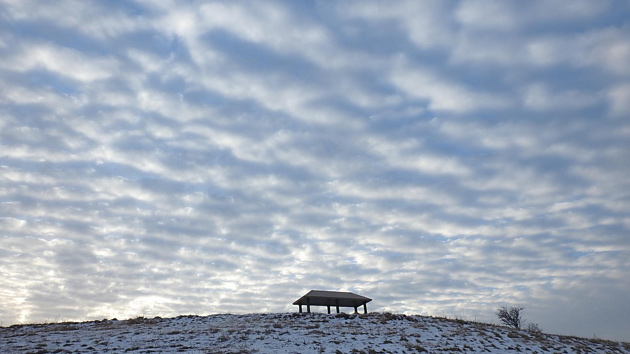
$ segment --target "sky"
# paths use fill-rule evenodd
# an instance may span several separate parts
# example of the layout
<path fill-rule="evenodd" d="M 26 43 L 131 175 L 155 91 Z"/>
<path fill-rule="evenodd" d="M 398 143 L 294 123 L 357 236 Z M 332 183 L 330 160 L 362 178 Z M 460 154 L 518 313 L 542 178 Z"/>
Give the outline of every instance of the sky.
<path fill-rule="evenodd" d="M 498 323 L 495 312 L 499 306 L 524 306 L 523 316 L 547 332 L 630 341 L 630 2 L 620 0 L 482 1 L 58 1 L 0 0 L 0 324 L 198 314 L 298 311 L 291 303 L 311 289 L 349 291 L 373 298 L 367 310 L 439 316 Z"/>

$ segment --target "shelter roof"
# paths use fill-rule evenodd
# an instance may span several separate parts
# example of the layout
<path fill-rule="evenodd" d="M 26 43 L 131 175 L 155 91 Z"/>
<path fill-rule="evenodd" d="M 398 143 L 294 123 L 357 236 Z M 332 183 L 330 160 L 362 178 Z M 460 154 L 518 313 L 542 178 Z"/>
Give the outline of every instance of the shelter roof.
<path fill-rule="evenodd" d="M 293 305 L 306 305 L 308 304 L 318 306 L 334 306 L 336 305 L 344 307 L 355 307 L 373 301 L 370 298 L 349 292 L 326 291 L 320 290 L 311 290 L 293 303 Z"/>

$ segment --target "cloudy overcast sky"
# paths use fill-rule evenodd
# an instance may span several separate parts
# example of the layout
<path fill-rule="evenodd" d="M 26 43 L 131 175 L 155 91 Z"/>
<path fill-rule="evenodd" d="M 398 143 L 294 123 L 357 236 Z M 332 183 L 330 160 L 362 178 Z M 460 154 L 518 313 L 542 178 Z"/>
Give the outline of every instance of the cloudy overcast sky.
<path fill-rule="evenodd" d="M 194 314 L 296 311 L 291 303 L 310 289 L 352 291 L 374 298 L 368 310 L 455 317 L 496 323 L 496 307 L 523 305 L 525 318 L 549 332 L 630 341 L 630 3 L 622 0 L 510 1 L 50 1 L 0 0 L 0 324 Z"/>

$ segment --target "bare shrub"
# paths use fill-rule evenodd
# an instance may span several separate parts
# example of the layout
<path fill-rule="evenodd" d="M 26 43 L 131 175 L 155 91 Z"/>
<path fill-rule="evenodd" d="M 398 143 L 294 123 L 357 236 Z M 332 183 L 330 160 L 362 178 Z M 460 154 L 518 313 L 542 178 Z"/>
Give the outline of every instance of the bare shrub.
<path fill-rule="evenodd" d="M 520 329 L 523 323 L 522 314 L 524 307 L 520 306 L 516 307 L 510 307 L 509 309 L 505 306 L 501 306 L 503 307 L 498 308 L 496 314 L 501 322 L 507 326 L 515 328 Z"/>
<path fill-rule="evenodd" d="M 526 327 L 526 331 L 533 335 L 537 336 L 542 334 L 542 329 L 535 323 L 529 323 Z"/>

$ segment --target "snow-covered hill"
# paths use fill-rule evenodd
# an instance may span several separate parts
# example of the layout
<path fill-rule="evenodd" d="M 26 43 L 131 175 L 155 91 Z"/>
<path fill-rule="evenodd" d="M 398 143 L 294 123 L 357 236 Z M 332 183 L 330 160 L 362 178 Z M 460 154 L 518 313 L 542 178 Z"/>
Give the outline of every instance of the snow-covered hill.
<path fill-rule="evenodd" d="M 449 353 L 472 352 L 507 353 L 515 352 L 536 353 L 630 353 L 630 344 L 601 340 L 542 334 L 537 335 L 493 325 L 420 316 L 393 315 L 388 313 L 374 313 L 366 315 L 328 314 L 296 314 L 271 314 L 184 316 L 169 319 L 157 318 L 139 318 L 127 320 L 109 320 L 75 323 L 20 325 L 0 328 L 0 353 L 336 353 Z"/>

